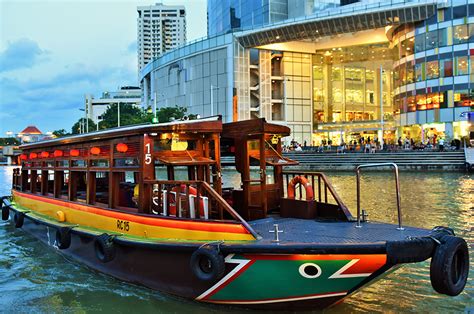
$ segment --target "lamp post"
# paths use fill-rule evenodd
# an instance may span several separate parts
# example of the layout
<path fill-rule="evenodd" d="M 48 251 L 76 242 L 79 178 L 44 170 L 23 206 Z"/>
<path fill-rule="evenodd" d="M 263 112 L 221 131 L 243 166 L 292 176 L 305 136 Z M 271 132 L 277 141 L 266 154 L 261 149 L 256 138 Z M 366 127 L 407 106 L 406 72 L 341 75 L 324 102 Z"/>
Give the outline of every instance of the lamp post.
<path fill-rule="evenodd" d="M 118 116 L 118 127 L 120 127 L 120 102 L 117 102 Z"/>
<path fill-rule="evenodd" d="M 84 122 L 83 118 L 80 118 L 80 125 L 79 123 L 80 130 L 80 134 L 85 133 L 85 129 Z M 83 111 L 85 112 L 85 109 L 81 108 L 78 110 Z"/>

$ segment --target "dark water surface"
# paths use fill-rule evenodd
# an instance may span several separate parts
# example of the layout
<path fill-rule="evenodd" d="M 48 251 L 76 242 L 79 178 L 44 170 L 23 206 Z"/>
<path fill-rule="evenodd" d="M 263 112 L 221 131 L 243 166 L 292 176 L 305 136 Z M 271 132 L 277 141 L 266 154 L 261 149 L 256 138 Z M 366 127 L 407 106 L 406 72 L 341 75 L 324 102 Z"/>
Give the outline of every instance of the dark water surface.
<path fill-rule="evenodd" d="M 93 271 L 81 265 L 67 260 L 54 248 L 48 247 L 29 235 L 17 229 L 9 222 L 0 221 L 0 312 L 11 313 L 187 313 L 213 313 L 222 312 L 239 313 L 252 311 L 204 305 L 161 294 L 155 291 L 122 282 Z M 348 298 L 342 303 L 324 312 L 332 313 L 374 312 L 453 313 L 474 312 L 474 176 L 460 173 L 416 173 L 402 172 L 401 177 L 402 205 L 404 224 L 429 228 L 438 225 L 448 225 L 455 229 L 456 234 L 465 238 L 470 248 L 470 278 L 463 294 L 453 298 L 435 293 L 430 284 L 429 271 L 429 261 L 417 264 L 406 265 Z M 396 223 L 396 211 L 393 184 L 389 173 L 376 173 L 364 174 L 363 182 L 362 205 L 369 213 L 369 219 Z M 347 205 L 355 214 L 355 178 L 352 173 L 329 173 L 329 177 Z M 9 194 L 12 167 L 0 167 L 0 195 Z M 239 184 L 239 179 L 233 171 L 224 171 L 224 179 L 228 186 Z"/>

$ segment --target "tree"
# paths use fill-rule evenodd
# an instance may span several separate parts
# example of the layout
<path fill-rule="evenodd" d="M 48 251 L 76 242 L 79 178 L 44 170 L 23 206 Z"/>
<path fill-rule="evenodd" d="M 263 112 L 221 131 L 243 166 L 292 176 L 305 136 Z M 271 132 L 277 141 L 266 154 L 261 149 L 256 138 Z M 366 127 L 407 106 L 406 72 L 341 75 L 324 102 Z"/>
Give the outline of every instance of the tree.
<path fill-rule="evenodd" d="M 120 126 L 124 126 L 128 125 L 139 124 L 147 122 L 145 112 L 140 108 L 133 105 L 127 104 L 120 104 Z M 106 110 L 102 116 L 103 120 L 99 124 L 99 129 L 106 129 L 116 127 L 118 126 L 118 115 L 117 104 L 113 104 L 108 106 Z"/>
<path fill-rule="evenodd" d="M 186 114 L 188 108 L 175 106 L 176 107 L 166 107 L 160 108 L 157 112 L 157 117 L 159 122 L 162 123 L 169 122 L 175 120 L 179 120 L 184 118 Z"/>
<path fill-rule="evenodd" d="M 87 133 L 86 127 L 87 127 L 86 119 L 82 117 L 72 126 L 72 134 L 78 134 L 83 133 L 81 132 Z M 88 119 L 88 131 L 91 132 L 96 130 L 96 124 L 90 119 Z"/>
<path fill-rule="evenodd" d="M 6 137 L 8 138 L 0 138 L 0 146 L 17 146 L 21 144 L 20 140 L 16 138 L 10 137 Z"/>
<path fill-rule="evenodd" d="M 64 129 L 58 129 L 60 130 L 56 130 L 52 132 L 53 136 L 57 138 L 59 137 L 63 137 L 69 135 L 71 135 Z"/>

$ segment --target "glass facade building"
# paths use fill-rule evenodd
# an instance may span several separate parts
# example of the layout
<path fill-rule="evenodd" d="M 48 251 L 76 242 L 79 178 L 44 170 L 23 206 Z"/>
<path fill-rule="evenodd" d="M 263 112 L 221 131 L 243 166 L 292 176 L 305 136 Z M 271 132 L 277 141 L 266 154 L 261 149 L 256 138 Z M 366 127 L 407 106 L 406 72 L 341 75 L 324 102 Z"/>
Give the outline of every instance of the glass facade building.
<path fill-rule="evenodd" d="M 145 105 L 152 105 L 156 99 L 158 106 L 186 105 L 188 112 L 202 115 L 222 114 L 225 122 L 259 118 L 289 126 L 295 141 L 316 145 L 329 138 L 335 145 L 343 140 L 347 142 L 369 137 L 383 139 L 385 143 L 396 143 L 398 137 L 409 137 L 418 142 L 437 136 L 448 140 L 466 136 L 473 130 L 464 113 L 474 109 L 474 0 L 425 0 L 357 1 L 265 0 L 259 1 L 209 0 L 208 17 L 209 37 L 187 45 L 163 55 L 147 65 L 141 72 Z"/>

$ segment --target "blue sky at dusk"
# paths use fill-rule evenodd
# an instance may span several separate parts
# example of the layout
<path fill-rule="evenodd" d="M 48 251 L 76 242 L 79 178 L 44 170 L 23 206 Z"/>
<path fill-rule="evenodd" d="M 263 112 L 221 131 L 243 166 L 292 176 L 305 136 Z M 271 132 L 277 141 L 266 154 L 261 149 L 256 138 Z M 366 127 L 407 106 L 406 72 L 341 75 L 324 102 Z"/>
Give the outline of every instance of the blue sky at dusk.
<path fill-rule="evenodd" d="M 84 107 L 84 94 L 89 93 L 97 97 L 104 91 L 112 91 L 123 85 L 138 85 L 136 41 L 137 34 L 136 9 L 137 5 L 149 5 L 159 2 L 185 5 L 187 10 L 187 39 L 192 40 L 206 35 L 206 0 L 160 1 L 103 1 L 82 0 L 44 1 L 0 0 L 0 138 L 8 131 L 19 132 L 28 125 L 36 125 L 41 131 L 45 132 L 63 128 L 69 131 L 71 126 L 83 114 L 79 109 Z"/>

